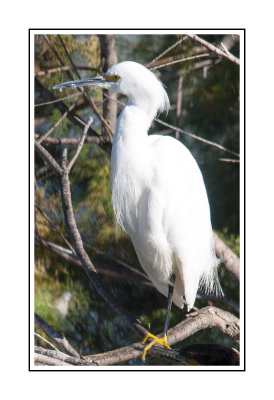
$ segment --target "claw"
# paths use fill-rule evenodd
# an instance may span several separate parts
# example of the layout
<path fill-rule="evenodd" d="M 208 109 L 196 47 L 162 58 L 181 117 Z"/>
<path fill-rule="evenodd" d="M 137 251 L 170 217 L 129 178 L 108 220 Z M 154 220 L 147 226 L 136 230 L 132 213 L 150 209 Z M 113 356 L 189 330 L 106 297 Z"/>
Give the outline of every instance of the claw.
<path fill-rule="evenodd" d="M 144 339 L 143 339 L 141 343 L 144 344 L 145 344 L 148 338 L 152 338 L 153 339 L 145 348 L 143 352 L 142 359 L 144 361 L 145 361 L 146 355 L 148 350 L 157 343 L 169 349 L 171 349 L 172 348 L 168 346 L 167 341 L 167 335 L 163 335 L 165 336 L 163 338 L 159 338 L 156 336 L 148 332 Z"/>

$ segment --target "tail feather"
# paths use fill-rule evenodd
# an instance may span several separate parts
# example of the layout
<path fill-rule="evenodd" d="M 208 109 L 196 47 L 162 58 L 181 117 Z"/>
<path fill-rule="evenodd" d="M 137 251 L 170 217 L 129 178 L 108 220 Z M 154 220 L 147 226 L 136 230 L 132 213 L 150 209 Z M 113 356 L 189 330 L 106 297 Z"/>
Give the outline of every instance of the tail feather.
<path fill-rule="evenodd" d="M 217 269 L 220 262 L 220 260 L 218 260 L 218 264 L 213 267 L 210 271 L 209 273 L 204 273 L 201 277 L 199 283 L 199 290 L 204 293 L 209 295 L 212 294 L 216 295 L 218 297 L 223 297 L 224 295 L 219 279 Z"/>

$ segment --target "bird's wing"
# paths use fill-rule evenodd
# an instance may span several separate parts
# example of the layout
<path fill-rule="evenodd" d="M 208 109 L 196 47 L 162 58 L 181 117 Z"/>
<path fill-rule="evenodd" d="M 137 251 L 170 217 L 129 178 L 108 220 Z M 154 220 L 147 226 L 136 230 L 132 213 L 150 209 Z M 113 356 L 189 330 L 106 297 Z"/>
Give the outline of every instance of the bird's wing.
<path fill-rule="evenodd" d="M 151 186 L 157 199 L 154 203 L 156 207 L 162 207 L 163 211 L 161 224 L 164 234 L 168 241 L 185 287 L 185 296 L 191 307 L 194 302 L 199 283 L 204 275 L 209 283 L 216 268 L 217 262 L 213 247 L 210 213 L 207 195 L 201 172 L 195 160 L 187 148 L 180 142 L 170 137 L 155 135 L 150 135 L 149 142 L 152 150 L 154 178 Z"/>

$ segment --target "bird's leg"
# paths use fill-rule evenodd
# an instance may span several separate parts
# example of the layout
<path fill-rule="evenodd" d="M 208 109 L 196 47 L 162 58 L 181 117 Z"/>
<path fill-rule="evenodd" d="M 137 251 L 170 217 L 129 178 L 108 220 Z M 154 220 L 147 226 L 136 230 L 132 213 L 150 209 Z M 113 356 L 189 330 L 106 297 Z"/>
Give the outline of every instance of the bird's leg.
<path fill-rule="evenodd" d="M 149 331 L 141 343 L 145 344 L 148 338 L 152 338 L 153 339 L 145 348 L 143 352 L 142 359 L 144 362 L 146 357 L 147 352 L 151 347 L 157 343 L 169 349 L 172 349 L 168 346 L 167 341 L 167 333 L 169 321 L 171 307 L 174 288 L 174 280 L 175 282 L 174 276 L 172 276 L 171 283 L 170 285 L 169 283 L 168 294 L 168 299 L 166 313 L 164 325 L 164 332 L 163 330 L 164 336 L 161 338 L 156 337 L 158 336 L 152 335 Z"/>

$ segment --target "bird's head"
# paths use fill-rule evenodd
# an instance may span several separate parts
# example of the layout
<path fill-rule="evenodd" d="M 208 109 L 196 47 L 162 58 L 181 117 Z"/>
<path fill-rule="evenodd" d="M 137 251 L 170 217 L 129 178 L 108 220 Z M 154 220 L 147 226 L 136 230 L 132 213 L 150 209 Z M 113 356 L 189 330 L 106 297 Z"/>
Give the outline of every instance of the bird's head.
<path fill-rule="evenodd" d="M 105 75 L 101 76 L 66 82 L 61 84 L 56 85 L 52 88 L 62 90 L 63 88 L 74 87 L 73 88 L 87 86 L 104 88 L 116 93 L 120 93 L 128 97 L 128 102 L 144 109 L 154 115 L 158 112 L 167 111 L 170 105 L 167 94 L 161 82 L 155 74 L 141 64 L 130 61 L 124 61 L 109 68 Z"/>

